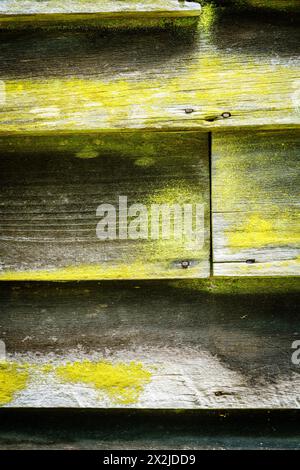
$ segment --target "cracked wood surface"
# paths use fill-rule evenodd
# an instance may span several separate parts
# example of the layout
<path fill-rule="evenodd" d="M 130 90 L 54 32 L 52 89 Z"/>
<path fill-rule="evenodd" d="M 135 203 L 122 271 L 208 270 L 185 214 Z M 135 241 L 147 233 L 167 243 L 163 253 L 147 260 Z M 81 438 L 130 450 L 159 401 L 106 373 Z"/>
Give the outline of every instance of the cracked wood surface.
<path fill-rule="evenodd" d="M 1 308 L 0 325 L 1 337 L 5 339 L 8 360 L 33 364 L 38 367 L 82 360 L 124 362 L 136 361 L 152 371 L 151 379 L 135 403 L 127 406 L 141 408 L 284 408 L 298 408 L 300 385 L 299 366 L 292 364 L 292 343 L 299 338 L 299 316 L 296 311 L 300 292 L 246 293 L 238 290 L 233 294 L 226 293 L 226 282 L 218 293 L 217 283 L 208 291 L 202 281 L 168 282 L 52 284 L 1 284 Z M 94 388 L 80 383 L 62 383 L 47 371 L 47 366 L 42 372 L 34 373 L 27 387 L 18 393 L 6 407 L 116 407 L 108 397 L 100 397 Z"/>

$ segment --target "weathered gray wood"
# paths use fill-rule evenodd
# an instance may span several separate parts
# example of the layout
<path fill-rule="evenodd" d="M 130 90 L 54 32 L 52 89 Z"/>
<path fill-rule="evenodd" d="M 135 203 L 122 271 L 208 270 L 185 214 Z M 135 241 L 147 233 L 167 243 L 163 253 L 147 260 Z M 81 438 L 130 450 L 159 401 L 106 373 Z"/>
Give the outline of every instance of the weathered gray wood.
<path fill-rule="evenodd" d="M 209 130 L 252 126 L 263 127 L 298 127 L 300 123 L 299 104 L 299 27 L 295 24 L 273 22 L 263 17 L 255 18 L 222 15 L 220 11 L 212 9 L 210 5 L 204 8 L 199 30 L 189 39 L 170 35 L 164 32 L 147 35 L 100 35 L 96 33 L 62 33 L 22 35 L 1 35 L 0 62 L 0 132 L 4 134 L 37 133 L 56 133 L 64 131 L 116 130 L 132 128 L 141 129 L 192 129 Z"/>
<path fill-rule="evenodd" d="M 125 28 L 148 27 L 188 26 L 195 25 L 200 14 L 201 8 L 197 2 L 179 2 L 175 0 L 132 0 L 128 1 L 112 0 L 66 0 L 62 2 L 55 0 L 42 1 L 36 0 L 0 0 L 0 29 L 11 29 L 15 30 L 28 29 L 62 27 L 66 28 L 73 27 L 88 28 L 92 27 L 103 28 Z"/>
<path fill-rule="evenodd" d="M 13 143 L 9 137 L 0 137 L 0 171 L 1 175 L 0 208 L 1 213 L 0 236 L 0 280 L 47 280 L 120 279 L 196 277 L 205 277 L 209 275 L 210 218 L 208 144 L 208 135 L 195 133 L 120 133 L 101 135 L 69 135 L 45 138 L 39 136 L 14 138 Z M 156 204 L 180 205 L 193 203 L 193 212 L 195 217 L 196 204 L 205 204 L 204 246 L 196 241 L 190 245 L 186 236 L 176 240 L 171 219 L 170 239 L 163 239 L 161 231 L 157 241 L 151 237 L 151 205 Z M 119 230 L 119 196 L 128 197 L 128 208 L 133 204 L 145 204 L 148 217 L 148 239 L 120 239 L 118 231 L 114 240 L 98 240 L 96 233 L 97 223 L 103 218 L 95 214 L 99 204 L 111 204 L 116 208 L 117 228 Z M 188 268 L 182 266 L 182 261 L 190 261 Z M 120 225 L 126 228 L 126 221 Z M 133 218 L 128 217 L 128 225 Z"/>
<path fill-rule="evenodd" d="M 29 365 L 30 381 L 24 389 L 15 394 L 6 407 L 94 407 L 189 408 L 298 408 L 300 387 L 299 365 L 292 364 L 292 343 L 300 338 L 300 321 L 298 313 L 299 293 L 292 291 L 297 284 L 290 280 L 290 287 L 279 280 L 260 281 L 266 292 L 273 284 L 286 293 L 252 294 L 254 279 L 243 279 L 233 286 L 231 280 L 207 281 L 190 281 L 123 283 L 35 284 L 1 283 L 0 308 L 0 336 L 6 342 L 7 360 Z M 55 367 L 67 361 L 83 361 L 97 362 L 105 360 L 114 363 L 136 361 L 152 373 L 150 381 L 142 387 L 135 401 L 127 405 L 116 403 L 106 394 L 101 396 L 91 385 L 61 381 L 55 374 Z M 5 391 L 2 383 L 1 398 Z"/>
<path fill-rule="evenodd" d="M 214 275 L 234 276 L 299 275 L 300 269 L 299 173 L 299 159 L 300 137 L 298 132 L 260 132 L 251 131 L 243 133 L 214 134 L 212 146 L 212 200 L 213 222 L 213 247 Z"/>
<path fill-rule="evenodd" d="M 1 0 L 0 9 L 1 13 L 8 16 L 13 15 L 22 15 L 51 14 L 62 13 L 60 14 L 85 13 L 99 13 L 104 15 L 112 13 L 121 15 L 125 15 L 131 13 L 142 13 L 153 12 L 154 14 L 167 12 L 171 15 L 181 14 L 184 15 L 196 15 L 201 8 L 198 2 L 179 2 L 175 0 L 127 0 L 66 0 L 62 3 L 57 0 L 48 0 L 44 1 L 36 0 Z"/>
<path fill-rule="evenodd" d="M 80 449 L 84 450 L 143 449 L 147 450 L 166 449 L 192 450 L 197 449 L 223 450 L 228 449 L 280 449 L 300 449 L 299 422 L 299 410 L 263 410 L 255 411 L 223 410 L 219 411 L 201 410 L 174 410 L 74 410 L 53 410 L 1 409 L 0 414 L 0 449 L 14 450 L 55 449 L 75 450 Z"/>

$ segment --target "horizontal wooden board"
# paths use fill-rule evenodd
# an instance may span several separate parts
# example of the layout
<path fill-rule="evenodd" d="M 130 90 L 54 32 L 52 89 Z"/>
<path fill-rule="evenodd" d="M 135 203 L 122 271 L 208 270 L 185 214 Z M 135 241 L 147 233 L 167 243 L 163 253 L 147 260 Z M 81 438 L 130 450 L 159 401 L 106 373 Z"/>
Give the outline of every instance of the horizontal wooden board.
<path fill-rule="evenodd" d="M 69 135 L 45 138 L 40 136 L 30 137 L 0 137 L 0 168 L 1 178 L 0 205 L 1 216 L 0 233 L 0 280 L 55 280 L 168 278 L 203 277 L 209 276 L 210 215 L 208 144 L 208 135 L 193 132 L 183 133 L 120 133 L 101 135 Z M 183 235 L 183 225 L 178 239 L 174 234 L 174 226 L 171 212 L 170 236 L 165 239 L 160 231 L 156 240 L 150 233 L 154 225 L 151 209 L 154 204 L 167 204 L 172 211 L 173 204 L 179 204 L 182 210 L 184 204 L 192 204 L 193 218 L 196 225 L 196 204 L 204 205 L 204 241 Z M 139 214 L 128 216 L 128 223 L 119 221 L 120 214 L 119 197 L 127 197 L 128 212 L 131 204 L 144 204 L 148 216 L 146 231 L 137 240 L 119 233 L 119 229 L 129 229 L 130 224 Z M 109 240 L 100 240 L 96 234 L 97 225 L 105 214 L 95 214 L 100 204 L 112 204 L 116 211 L 117 233 Z M 163 223 L 161 218 L 158 226 L 161 231 Z"/>
<path fill-rule="evenodd" d="M 179 2 L 175 0 L 131 0 L 127 1 L 121 0 L 67 0 L 62 3 L 57 0 L 48 0 L 44 1 L 36 0 L 1 0 L 0 12 L 6 15 L 19 15 L 52 14 L 61 13 L 65 14 L 70 13 L 86 13 L 117 14 L 124 15 L 132 13 L 153 12 L 153 14 L 166 12 L 172 15 L 197 15 L 201 8 L 198 2 Z"/>
<path fill-rule="evenodd" d="M 228 7 L 237 12 L 245 10 L 254 10 L 260 11 L 261 9 L 269 11 L 273 11 L 282 13 L 287 12 L 297 13 L 300 11 L 299 2 L 298 0 L 205 0 L 204 3 L 213 3 L 223 7 Z"/>
<path fill-rule="evenodd" d="M 258 10 L 262 9 L 266 10 L 282 12 L 300 12 L 300 5 L 298 0 L 213 0 L 214 2 L 219 4 L 223 6 L 230 6 L 239 9 L 251 9 Z"/>
<path fill-rule="evenodd" d="M 199 3 L 193 2 L 179 2 L 175 0 L 146 0 L 142 1 L 136 0 L 125 1 L 115 0 L 69 0 L 62 2 L 55 0 L 40 1 L 36 0 L 1 0 L 0 5 L 0 29 L 35 29 L 41 27 L 45 28 L 60 27 L 73 27 L 88 28 L 92 27 L 117 28 L 148 27 L 159 27 L 187 25 L 195 25 L 201 10 Z"/>
<path fill-rule="evenodd" d="M 208 5 L 203 9 L 199 28 L 195 34 L 187 37 L 166 32 L 156 32 L 151 35 L 143 34 L 102 35 L 94 32 L 10 34 L 0 33 L 0 130 L 2 134 L 47 133 L 136 129 L 198 129 L 203 131 L 247 127 L 298 127 L 300 123 L 299 104 L 299 29 L 297 24 L 286 22 L 277 23 L 263 16 L 256 18 L 223 14 L 220 10 Z"/>
<path fill-rule="evenodd" d="M 118 410 L 15 409 L 10 409 L 0 409 L 0 450 L 9 450 L 61 449 L 70 450 L 114 450 L 143 449 L 148 451 L 152 449 L 187 450 L 201 449 L 205 450 L 244 449 L 270 450 L 269 449 L 300 449 L 299 410 L 180 410 Z M 68 461 L 71 462 L 69 453 Z M 73 453 L 75 460 L 77 455 Z"/>
<path fill-rule="evenodd" d="M 292 363 L 293 343 L 299 340 L 300 322 L 298 313 L 299 293 L 247 294 L 224 294 L 206 290 L 206 283 L 182 280 L 174 282 L 64 283 L 0 283 L 0 338 L 6 343 L 7 363 L 1 365 L 0 374 L 8 374 L 7 380 L 0 382 L 0 399 L 3 405 L 9 407 L 153 408 L 200 409 L 299 408 L 299 394 L 300 390 L 299 365 Z M 68 363 L 74 375 L 66 376 L 62 367 Z M 128 370 L 123 376 L 120 370 L 126 366 Z M 83 367 L 73 363 L 86 361 Z M 105 364 L 109 370 L 102 372 Z"/>
<path fill-rule="evenodd" d="M 300 136 L 298 131 L 286 132 L 260 132 L 250 131 L 239 134 L 214 134 L 212 146 L 212 201 L 213 223 L 213 255 L 214 267 L 213 271 L 215 275 L 235 276 L 300 275 L 300 231 L 299 208 L 299 158 Z"/>

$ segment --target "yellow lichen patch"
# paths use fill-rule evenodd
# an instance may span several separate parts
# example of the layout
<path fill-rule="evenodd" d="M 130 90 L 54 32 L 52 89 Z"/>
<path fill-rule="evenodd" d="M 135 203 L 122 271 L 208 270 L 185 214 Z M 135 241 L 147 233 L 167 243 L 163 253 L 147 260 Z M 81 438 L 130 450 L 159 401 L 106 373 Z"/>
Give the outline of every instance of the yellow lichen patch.
<path fill-rule="evenodd" d="M 101 266 L 102 265 L 83 265 L 63 267 L 51 270 L 44 270 L 12 271 L 5 271 L 0 274 L 0 281 L 7 280 L 55 281 L 90 280 L 127 279 L 150 279 L 192 277 L 199 271 L 195 268 L 190 268 L 187 273 L 187 270 L 171 268 L 164 262 L 147 263 L 145 262 L 136 262 L 125 264 Z"/>
<path fill-rule="evenodd" d="M 157 205 L 161 207 L 167 206 L 166 212 L 169 216 L 164 215 L 162 210 L 159 211 L 159 218 L 156 218 L 150 210 L 149 215 L 149 224 L 151 228 L 158 225 L 159 231 L 159 238 L 146 246 L 142 247 L 141 251 L 145 257 L 150 256 L 151 260 L 157 261 L 164 259 L 172 261 L 186 259 L 193 259 L 199 261 L 208 260 L 209 229 L 208 214 L 208 185 L 199 189 L 199 185 L 190 183 L 189 187 L 185 182 L 174 181 L 170 180 L 168 185 L 151 194 L 148 199 L 148 206 Z M 183 207 L 187 204 L 192 205 L 192 233 L 186 233 L 184 226 L 184 214 Z M 170 234 L 169 238 L 163 239 L 163 226 L 166 227 L 168 219 L 170 222 Z M 180 222 L 175 216 L 176 213 L 175 209 L 176 205 L 180 207 Z M 203 207 L 203 214 L 199 209 L 197 216 L 196 206 Z M 181 223 L 182 222 L 181 230 L 175 235 L 176 230 Z M 199 269 L 199 266 L 195 268 L 196 276 Z"/>
<path fill-rule="evenodd" d="M 42 78 L 8 80 L 2 83 L 5 88 L 5 106 L 0 115 L 1 131 L 28 133 L 33 132 L 67 131 L 117 129 L 162 127 L 195 126 L 205 129 L 236 125 L 249 125 L 256 121 L 260 124 L 269 122 L 268 115 L 273 121 L 278 117 L 277 125 L 284 124 L 281 116 L 284 109 L 293 123 L 296 111 L 293 98 L 295 78 L 299 72 L 296 63 L 275 62 L 272 57 L 263 59 L 260 55 L 242 53 L 238 51 L 229 53 L 217 49 L 208 39 L 213 28 L 215 15 L 212 7 L 207 6 L 202 21 L 200 29 L 206 33 L 204 38 L 199 34 L 199 43 L 183 65 L 178 62 L 170 69 L 159 68 L 156 74 L 144 79 L 137 73 L 127 80 L 114 75 L 105 81 L 99 76 L 75 77 L 71 79 L 46 77 Z M 207 116 L 217 116 L 224 111 L 230 111 L 233 118 L 207 121 Z M 190 107 L 197 111 L 191 115 L 187 115 L 184 110 Z"/>
<path fill-rule="evenodd" d="M 255 248 L 269 246 L 296 245 L 300 243 L 300 233 L 295 233 L 290 229 L 288 216 L 282 215 L 281 218 L 274 217 L 274 219 L 266 220 L 258 212 L 250 216 L 246 221 L 236 226 L 226 230 L 230 246 L 238 248 Z"/>
<path fill-rule="evenodd" d="M 38 371 L 41 373 L 45 373 L 45 374 L 53 372 L 54 366 L 51 364 L 45 364 L 43 365 L 38 367 Z"/>
<path fill-rule="evenodd" d="M 143 266 L 135 266 L 136 270 L 131 266 L 122 265 L 112 266 L 103 266 L 99 265 L 78 265 L 63 267 L 51 270 L 43 269 L 23 271 L 9 271 L 3 272 L 0 276 L 0 280 L 38 280 L 57 281 L 82 280 L 113 279 L 118 279 L 131 276 L 134 272 L 137 277 L 143 277 L 144 272 L 143 270 Z"/>
<path fill-rule="evenodd" d="M 212 27 L 217 15 L 217 11 L 215 5 L 211 4 L 207 4 L 202 8 L 202 12 L 200 22 L 200 24 L 204 31 L 209 31 Z"/>
<path fill-rule="evenodd" d="M 12 401 L 16 393 L 20 392 L 26 387 L 28 380 L 28 376 L 29 376 L 26 365 L 20 366 L 16 364 L 3 362 L 4 363 L 0 363 L 0 406 L 4 405 Z"/>
<path fill-rule="evenodd" d="M 112 364 L 108 362 L 99 362 L 95 363 L 88 361 L 71 363 L 57 367 L 56 372 L 59 378 L 66 382 L 83 383 L 93 386 L 98 390 L 107 394 L 112 401 L 119 404 L 129 404 L 137 402 L 146 384 L 150 382 L 151 376 L 151 372 L 145 369 L 141 363 L 132 362 L 128 364 L 122 363 Z"/>

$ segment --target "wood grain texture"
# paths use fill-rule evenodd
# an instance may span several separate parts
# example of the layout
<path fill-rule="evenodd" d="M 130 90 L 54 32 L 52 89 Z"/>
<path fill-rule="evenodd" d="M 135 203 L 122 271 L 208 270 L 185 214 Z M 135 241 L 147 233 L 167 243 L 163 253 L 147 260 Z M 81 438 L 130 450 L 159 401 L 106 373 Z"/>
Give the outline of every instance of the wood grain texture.
<path fill-rule="evenodd" d="M 278 294 L 216 294 L 203 290 L 201 280 L 197 286 L 184 281 L 166 283 L 159 282 L 54 284 L 40 283 L 35 284 L 1 283 L 0 303 L 1 307 L 0 322 L 1 338 L 5 339 L 8 361 L 31 364 L 30 379 L 26 388 L 16 393 L 8 407 L 68 407 L 97 408 L 110 407 L 200 409 L 299 408 L 299 366 L 292 364 L 292 343 L 299 339 L 300 327 L 297 309 L 300 293 Z M 152 373 L 150 382 L 145 386 L 135 403 L 128 405 L 117 405 L 105 394 L 101 396 L 92 385 L 61 381 L 50 369 L 65 362 L 84 361 L 139 362 Z"/>
<path fill-rule="evenodd" d="M 57 0 L 48 0 L 44 1 L 36 0 L 1 0 L 0 8 L 0 12 L 7 15 L 37 14 L 74 13 L 97 13 L 108 14 L 112 13 L 121 14 L 126 14 L 132 12 L 153 12 L 154 14 L 162 12 L 167 12 L 171 15 L 181 14 L 184 15 L 197 15 L 201 7 L 197 2 L 179 2 L 175 0 L 145 0 L 141 1 L 137 0 L 113 0 L 66 0 L 62 3 Z"/>
<path fill-rule="evenodd" d="M 208 135 L 193 132 L 183 133 L 142 133 L 75 135 L 51 137 L 15 137 L 12 144 L 10 137 L 1 137 L 0 142 L 0 166 L 1 180 L 0 203 L 1 216 L 0 247 L 1 256 L 0 279 L 46 280 L 119 279 L 198 277 L 209 276 L 210 217 L 208 143 Z M 170 239 L 163 239 L 161 231 L 157 240 L 151 238 L 151 208 L 152 204 L 180 204 L 193 204 L 193 213 L 195 221 L 195 204 L 204 204 L 205 222 L 205 244 L 195 242 L 190 246 L 186 237 L 175 239 L 171 217 Z M 119 223 L 119 196 L 128 197 L 128 207 L 134 204 L 144 204 L 148 212 L 148 239 L 119 239 L 119 231 L 113 240 L 99 240 L 96 235 L 97 223 L 103 218 L 95 213 L 99 204 L 111 204 L 116 208 L 117 228 L 126 226 L 126 222 Z M 181 261 L 190 261 L 188 269 L 182 268 Z M 135 218 L 128 216 L 128 224 Z"/>
<path fill-rule="evenodd" d="M 213 139 L 212 156 L 212 186 L 213 236 L 213 247 L 214 275 L 262 276 L 271 275 L 300 275 L 300 267 L 299 172 L 299 159 L 300 137 L 297 131 L 258 132 L 252 131 L 239 134 L 215 134 Z"/>
<path fill-rule="evenodd" d="M 175 0 L 148 0 L 144 1 L 134 0 L 127 1 L 97 0 L 67 0 L 63 2 L 56 0 L 41 1 L 37 0 L 1 0 L 0 5 L 0 29 L 8 29 L 12 30 L 46 28 L 68 28 L 72 27 L 87 28 L 124 28 L 147 27 L 190 26 L 195 25 L 200 14 L 201 8 L 199 4 L 194 2 L 179 2 Z"/>
<path fill-rule="evenodd" d="M 197 129 L 202 131 L 247 127 L 298 127 L 300 123 L 299 104 L 299 26 L 290 22 L 275 23 L 263 16 L 256 18 L 224 15 L 221 11 L 208 5 L 203 10 L 199 28 L 195 34 L 186 38 L 164 32 L 143 35 L 125 34 L 121 35 L 77 32 L 71 33 L 19 34 L 1 34 L 0 61 L 0 125 L 2 134 L 25 134 L 114 130 L 127 129 Z"/>

